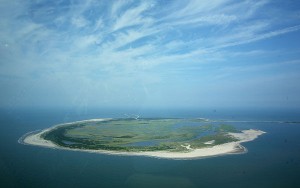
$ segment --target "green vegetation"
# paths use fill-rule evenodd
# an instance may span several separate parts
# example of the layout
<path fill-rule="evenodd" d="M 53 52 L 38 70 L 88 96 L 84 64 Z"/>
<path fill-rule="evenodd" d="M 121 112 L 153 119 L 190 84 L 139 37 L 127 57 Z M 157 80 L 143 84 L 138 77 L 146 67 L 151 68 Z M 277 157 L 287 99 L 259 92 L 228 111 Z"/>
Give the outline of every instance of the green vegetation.
<path fill-rule="evenodd" d="M 120 151 L 160 151 L 164 150 L 171 151 L 187 151 L 189 150 L 181 145 L 191 145 L 191 148 L 209 147 L 205 142 L 213 140 L 216 141 L 209 146 L 235 141 L 232 137 L 228 136 L 227 132 L 237 132 L 237 129 L 229 125 L 217 125 L 197 119 L 115 119 L 112 120 L 109 120 L 93 122 L 75 123 L 57 127 L 43 134 L 42 137 L 53 142 L 62 147 L 85 149 L 107 150 Z"/>
<path fill-rule="evenodd" d="M 234 132 L 235 133 L 239 131 L 234 127 L 230 125 L 223 124 L 221 125 L 218 127 L 217 126 L 217 131 L 220 132 Z"/>

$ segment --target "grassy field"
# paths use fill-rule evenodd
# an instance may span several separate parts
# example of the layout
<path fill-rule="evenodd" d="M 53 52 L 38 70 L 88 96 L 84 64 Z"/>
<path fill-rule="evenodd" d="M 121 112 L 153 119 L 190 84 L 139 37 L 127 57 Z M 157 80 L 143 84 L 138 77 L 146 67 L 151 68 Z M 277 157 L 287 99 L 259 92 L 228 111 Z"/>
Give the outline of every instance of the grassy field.
<path fill-rule="evenodd" d="M 181 145 L 191 145 L 191 148 L 197 148 L 208 147 L 208 145 L 204 142 L 215 140 L 214 144 L 210 145 L 209 146 L 235 141 L 232 137 L 228 136 L 227 132 L 239 132 L 233 126 L 227 125 L 214 125 L 200 119 L 117 119 L 95 122 L 76 123 L 55 128 L 50 131 L 43 134 L 42 137 L 64 147 L 86 149 L 112 150 L 115 151 L 161 151 L 161 150 L 186 152 L 189 150 Z"/>

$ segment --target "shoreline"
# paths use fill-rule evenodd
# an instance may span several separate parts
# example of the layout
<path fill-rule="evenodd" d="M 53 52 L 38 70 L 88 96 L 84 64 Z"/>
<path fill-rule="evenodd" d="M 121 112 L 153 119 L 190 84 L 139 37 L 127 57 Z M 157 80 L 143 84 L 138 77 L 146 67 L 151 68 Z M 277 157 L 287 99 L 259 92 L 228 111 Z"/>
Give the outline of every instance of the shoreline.
<path fill-rule="evenodd" d="M 115 155 L 126 156 L 144 156 L 157 158 L 172 159 L 186 160 L 191 159 L 196 159 L 212 157 L 220 156 L 225 155 L 240 154 L 247 153 L 248 149 L 241 145 L 241 143 L 252 141 L 256 139 L 259 136 L 265 133 L 265 132 L 258 130 L 248 129 L 250 130 L 244 130 L 240 133 L 227 133 L 231 136 L 238 139 L 238 141 L 217 145 L 210 147 L 201 148 L 197 149 L 190 148 L 188 152 L 181 152 L 159 151 L 133 152 L 112 151 L 102 150 L 77 149 L 59 146 L 50 141 L 40 138 L 41 134 L 54 129 L 58 127 L 67 125 L 71 123 L 65 123 L 63 124 L 59 124 L 55 126 L 42 130 L 38 130 L 27 133 L 22 136 L 18 141 L 20 144 L 37 146 L 55 149 L 59 149 L 64 150 L 85 152 L 101 154 Z M 93 119 L 91 120 L 87 120 L 72 122 L 72 124 L 74 123 L 110 120 L 108 119 Z"/>

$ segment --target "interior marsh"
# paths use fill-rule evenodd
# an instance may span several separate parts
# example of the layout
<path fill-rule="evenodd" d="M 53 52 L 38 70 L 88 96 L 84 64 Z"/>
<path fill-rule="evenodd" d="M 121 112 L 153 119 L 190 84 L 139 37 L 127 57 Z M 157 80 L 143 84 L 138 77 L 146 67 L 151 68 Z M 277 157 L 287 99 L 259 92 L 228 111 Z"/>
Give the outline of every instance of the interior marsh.
<path fill-rule="evenodd" d="M 195 149 L 204 147 L 208 147 L 234 141 L 237 140 L 226 133 L 231 132 L 239 132 L 236 128 L 230 125 L 220 124 L 214 124 L 202 119 L 172 119 L 150 118 L 148 119 L 109 119 L 101 121 L 91 122 L 90 121 L 77 123 L 76 122 L 54 128 L 42 134 L 43 138 L 63 147 L 83 149 L 89 149 L 104 150 L 137 152 L 138 151 L 165 151 L 188 152 L 189 150 L 186 146 L 190 145 L 191 149 Z M 207 144 L 206 142 L 214 140 L 213 144 Z"/>

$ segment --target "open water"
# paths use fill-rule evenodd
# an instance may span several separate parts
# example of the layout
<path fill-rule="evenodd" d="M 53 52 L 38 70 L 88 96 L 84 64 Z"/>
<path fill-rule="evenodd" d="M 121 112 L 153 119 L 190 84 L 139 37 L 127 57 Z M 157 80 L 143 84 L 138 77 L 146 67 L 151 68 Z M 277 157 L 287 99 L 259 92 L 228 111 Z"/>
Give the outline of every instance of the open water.
<path fill-rule="evenodd" d="M 167 110 L 160 112 L 156 110 L 146 112 L 132 109 L 132 113 L 138 113 L 143 117 L 201 117 L 213 119 L 219 119 L 235 121 L 227 124 L 234 125 L 241 129 L 254 128 L 268 132 L 255 140 L 244 144 L 249 151 L 245 154 L 239 155 L 231 155 L 195 160 L 174 160 L 135 156 L 118 156 L 59 150 L 23 145 L 17 142 L 20 137 L 30 131 L 46 128 L 56 124 L 92 118 L 113 117 L 123 117 L 124 113 L 131 114 L 129 110 L 93 110 L 82 112 L 67 110 L 46 109 L 33 110 L 25 109 L 21 110 L 11 109 L 3 109 L 0 116 L 0 187 L 125 187 L 219 187 L 242 188 L 253 187 L 257 188 L 300 187 L 300 123 L 295 123 L 300 120 L 299 113 L 283 111 L 263 111 L 220 110 L 216 111 L 204 110 Z M 276 121 L 293 121 L 294 123 L 280 123 Z M 241 120 L 252 122 L 239 122 Z"/>

